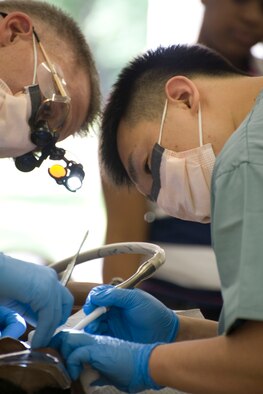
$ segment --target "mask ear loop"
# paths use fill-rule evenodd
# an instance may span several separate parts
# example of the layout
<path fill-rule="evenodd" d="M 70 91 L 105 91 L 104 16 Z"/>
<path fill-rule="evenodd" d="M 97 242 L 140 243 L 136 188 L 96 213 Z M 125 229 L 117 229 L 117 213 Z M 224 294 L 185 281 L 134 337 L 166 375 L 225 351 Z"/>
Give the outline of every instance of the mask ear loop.
<path fill-rule="evenodd" d="M 203 145 L 203 136 L 202 123 L 202 119 L 201 106 L 199 101 L 198 117 L 198 121 L 199 135 L 199 142 L 201 148 Z"/>
<path fill-rule="evenodd" d="M 32 84 L 35 85 L 36 83 L 37 70 L 38 58 L 36 44 L 36 39 L 34 33 L 34 31 L 32 35 L 33 45 L 34 61 L 34 67 L 33 76 L 33 80 Z"/>
<path fill-rule="evenodd" d="M 166 99 L 163 111 L 161 122 L 159 136 L 158 143 L 160 146 L 163 131 L 164 123 L 166 117 L 168 102 L 168 100 Z"/>

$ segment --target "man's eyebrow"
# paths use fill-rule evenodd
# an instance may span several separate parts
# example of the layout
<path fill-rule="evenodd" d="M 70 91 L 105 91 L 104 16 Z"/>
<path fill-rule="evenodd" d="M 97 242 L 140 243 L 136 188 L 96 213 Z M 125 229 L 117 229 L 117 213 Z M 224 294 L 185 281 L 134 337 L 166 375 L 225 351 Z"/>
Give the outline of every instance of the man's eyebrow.
<path fill-rule="evenodd" d="M 133 153 L 132 151 L 128 158 L 128 174 L 133 183 L 138 183 L 138 176 L 137 172 L 135 168 L 134 161 Z"/>

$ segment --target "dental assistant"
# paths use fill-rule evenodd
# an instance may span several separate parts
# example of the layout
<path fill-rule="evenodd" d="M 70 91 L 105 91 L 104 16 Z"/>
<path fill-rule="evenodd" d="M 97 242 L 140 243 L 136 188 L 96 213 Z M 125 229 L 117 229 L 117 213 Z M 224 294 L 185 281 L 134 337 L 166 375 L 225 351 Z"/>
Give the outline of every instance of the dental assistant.
<path fill-rule="evenodd" d="M 87 327 L 86 334 L 63 332 L 54 338 L 53 345 L 59 348 L 66 359 L 69 371 L 74 378 L 79 375 L 85 363 L 89 363 L 101 373 L 100 384 L 112 384 L 126 392 L 136 392 L 168 386 L 191 394 L 258 394 L 263 392 L 263 294 L 262 286 L 263 268 L 263 244 L 262 240 L 263 212 L 263 77 L 250 77 L 236 69 L 216 53 L 202 46 L 182 46 L 178 45 L 149 51 L 131 61 L 122 71 L 113 89 L 103 115 L 100 153 L 104 169 L 112 181 L 118 185 L 134 183 L 140 192 L 152 199 L 169 214 L 178 218 L 206 223 L 211 221 L 213 245 L 220 277 L 224 304 L 219 322 L 180 316 L 140 289 L 124 290 L 105 285 L 94 289 L 90 294 L 84 307 L 86 313 L 101 305 L 110 307 L 109 311 Z"/>
<path fill-rule="evenodd" d="M 0 158 L 10 157 L 15 159 L 29 152 L 42 151 L 44 144 L 40 145 L 43 129 L 46 133 L 45 136 L 52 136 L 52 141 L 61 141 L 71 135 L 79 133 L 86 134 L 96 117 L 99 107 L 99 88 L 96 68 L 88 45 L 76 22 L 61 10 L 45 2 L 37 1 L 17 1 L 7 0 L 0 3 L 0 51 L 1 55 L 0 68 Z M 0 253 L 0 325 L 1 335 L 19 337 L 25 329 L 25 320 L 31 324 L 37 326 L 32 343 L 33 348 L 47 345 L 56 328 L 70 316 L 74 298 L 68 290 L 60 284 L 56 272 L 52 269 L 12 258 Z M 33 133 L 38 130 L 37 139 L 33 139 Z M 74 78 L 77 70 L 79 78 Z"/>

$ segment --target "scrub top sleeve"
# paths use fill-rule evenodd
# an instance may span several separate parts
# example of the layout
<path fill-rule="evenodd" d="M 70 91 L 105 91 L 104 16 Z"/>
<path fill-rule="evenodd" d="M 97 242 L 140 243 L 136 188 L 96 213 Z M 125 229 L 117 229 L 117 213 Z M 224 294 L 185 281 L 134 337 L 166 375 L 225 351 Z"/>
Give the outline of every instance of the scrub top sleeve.
<path fill-rule="evenodd" d="M 263 272 L 263 165 L 244 162 L 237 167 L 215 178 L 213 183 L 212 232 L 213 244 L 215 252 L 221 281 L 224 304 L 220 320 L 219 333 L 227 333 L 243 320 L 263 320 L 263 292 L 262 288 Z"/>

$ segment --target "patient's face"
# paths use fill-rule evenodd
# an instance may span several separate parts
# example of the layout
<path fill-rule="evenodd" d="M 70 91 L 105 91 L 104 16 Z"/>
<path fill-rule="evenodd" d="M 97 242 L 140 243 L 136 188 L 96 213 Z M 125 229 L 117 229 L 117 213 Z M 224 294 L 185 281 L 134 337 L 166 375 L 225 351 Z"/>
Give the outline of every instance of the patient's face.
<path fill-rule="evenodd" d="M 55 394 L 65 394 L 84 393 L 78 383 L 73 385 L 65 369 L 60 356 L 56 350 L 48 348 L 35 350 L 31 350 L 26 344 L 11 338 L 2 338 L 0 341 L 0 393 L 3 394 Z"/>

